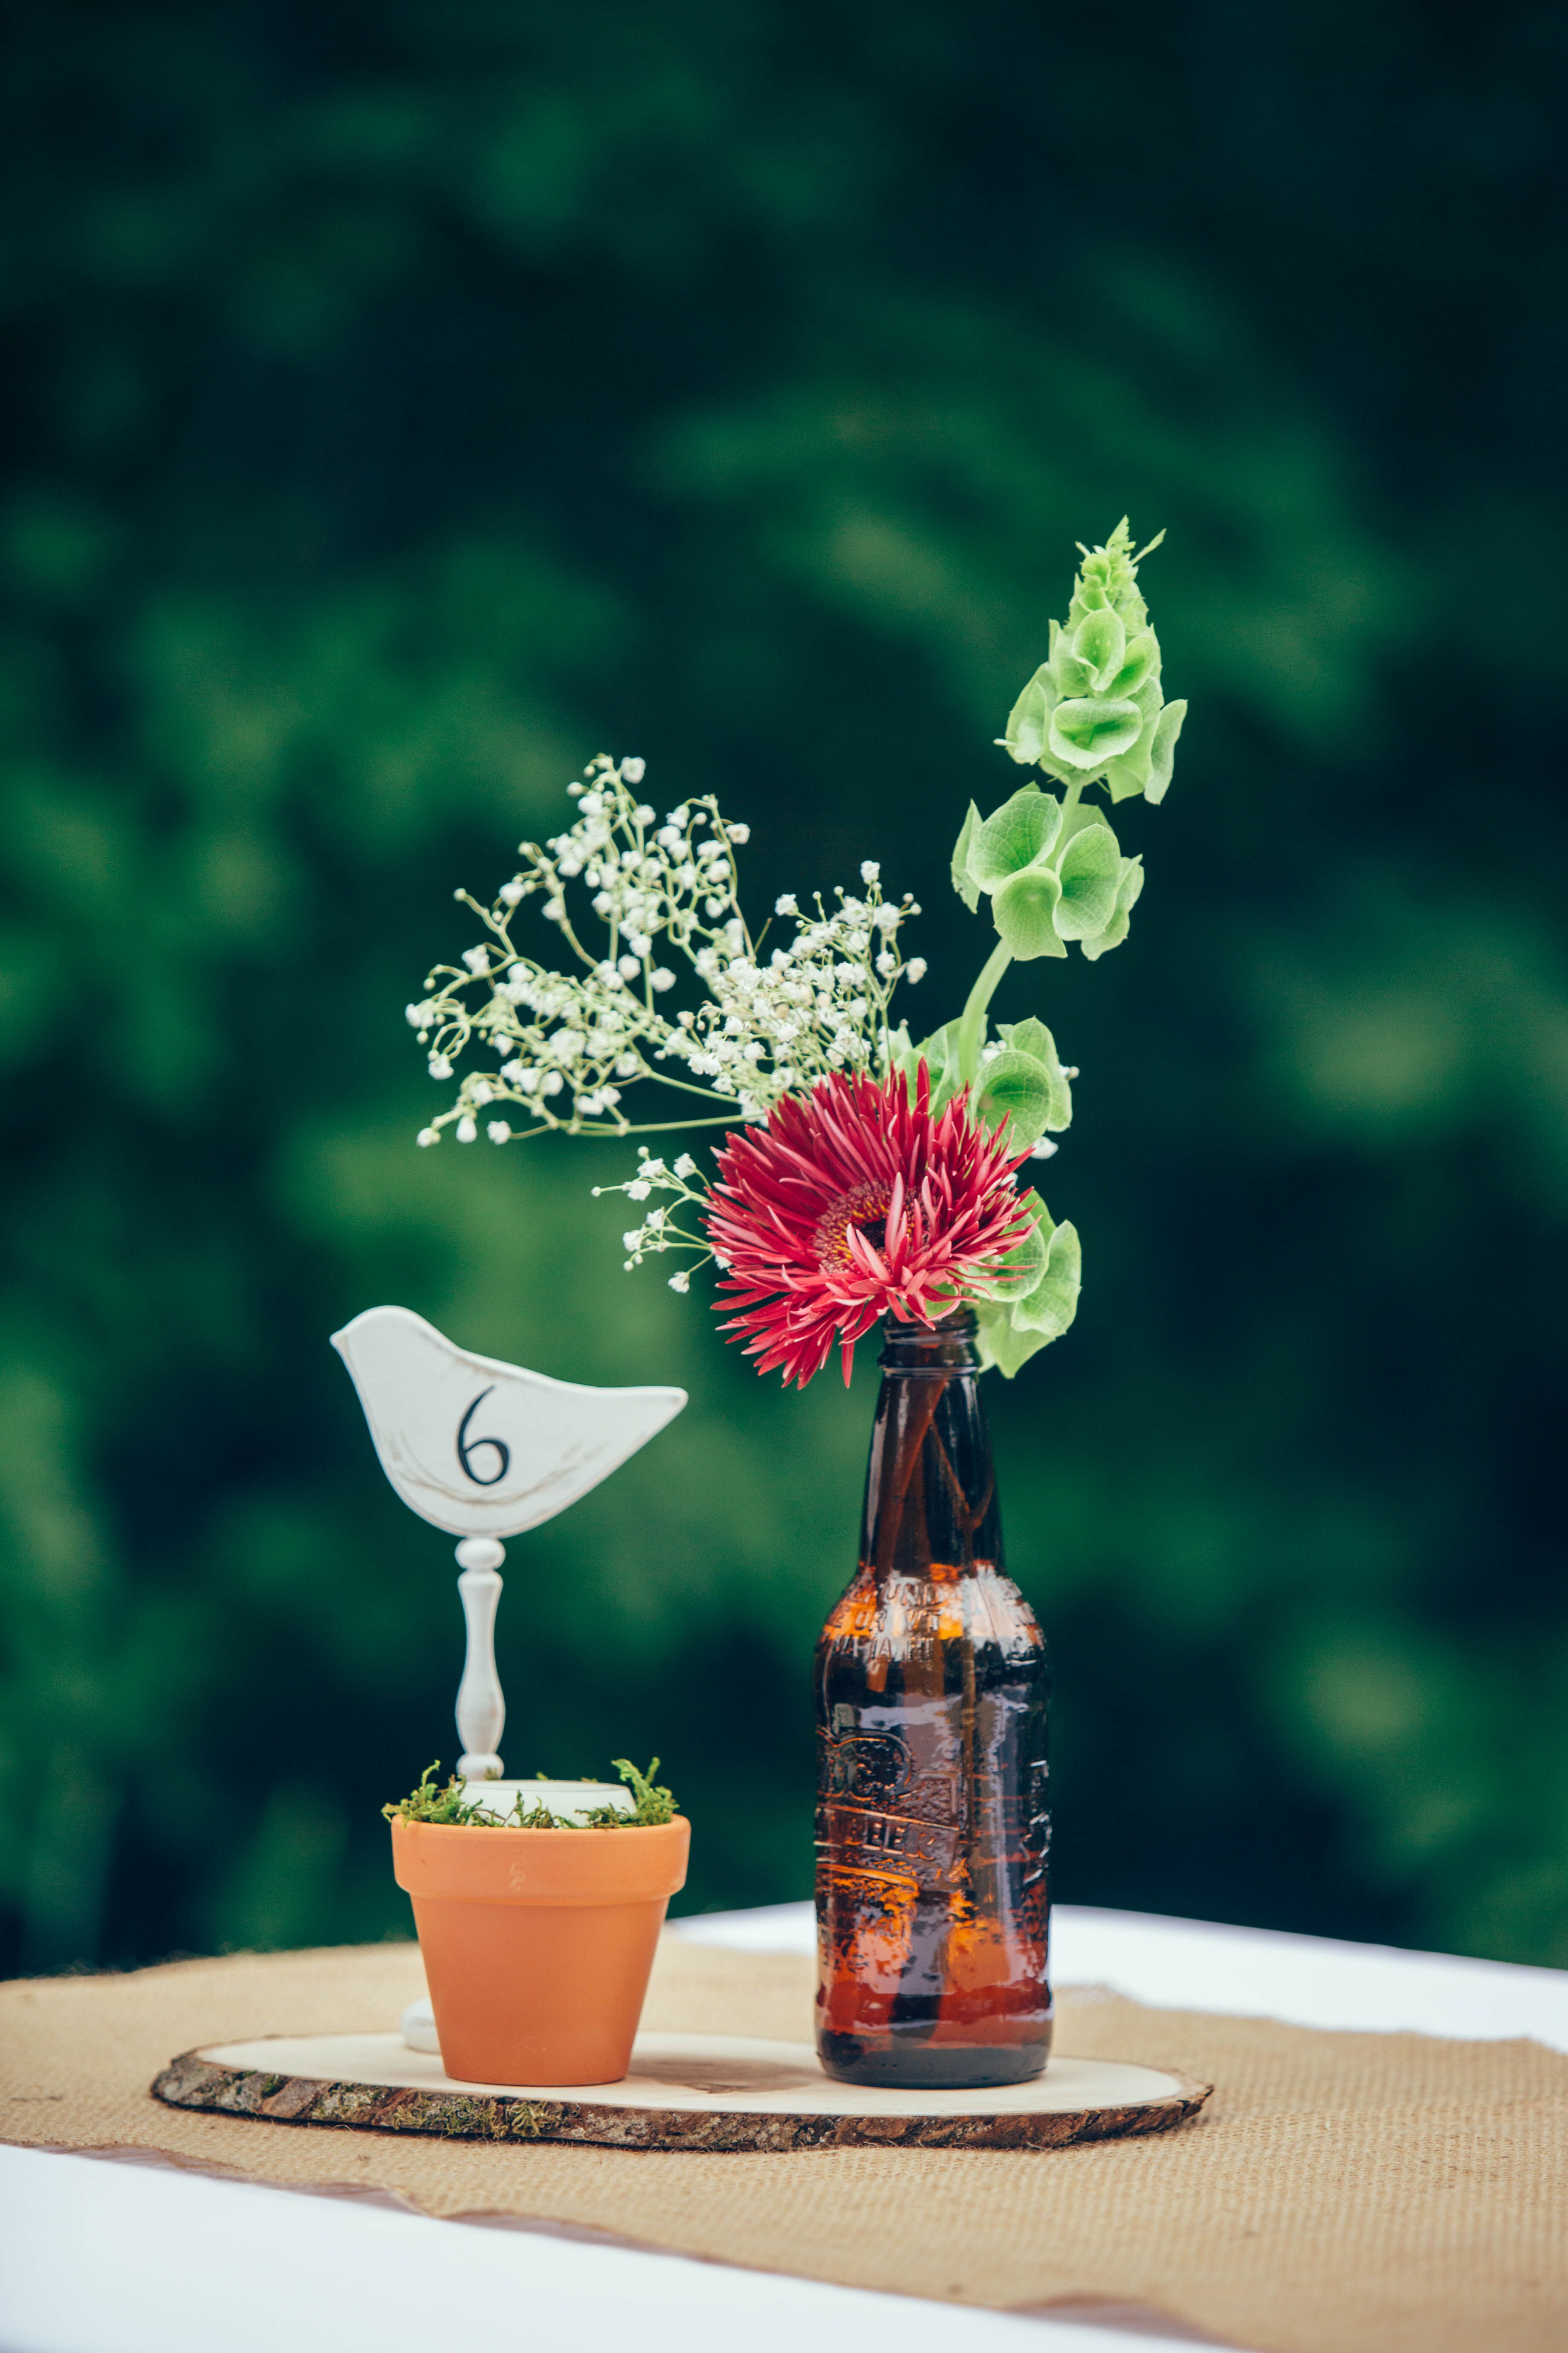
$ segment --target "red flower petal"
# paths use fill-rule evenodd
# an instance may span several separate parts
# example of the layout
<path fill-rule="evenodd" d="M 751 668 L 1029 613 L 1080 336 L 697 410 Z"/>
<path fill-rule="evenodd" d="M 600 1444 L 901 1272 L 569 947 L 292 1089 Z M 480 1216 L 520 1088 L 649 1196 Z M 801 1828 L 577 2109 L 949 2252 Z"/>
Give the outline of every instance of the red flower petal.
<path fill-rule="evenodd" d="M 848 1381 L 854 1344 L 884 1312 L 929 1325 L 949 1313 L 970 1287 L 990 1277 L 1022 1236 L 1026 1221 L 1013 1176 L 1023 1158 L 972 1123 L 963 1093 L 933 1120 L 929 1108 L 929 1076 L 922 1063 L 912 1103 L 904 1080 L 834 1075 L 804 1098 L 786 1097 L 763 1124 L 737 1131 L 718 1155 L 720 1178 L 711 1190 L 703 1222 L 724 1268 L 720 1305 L 736 1312 L 721 1328 L 742 1339 L 761 1372 L 776 1368 L 804 1388 L 838 1345 Z"/>

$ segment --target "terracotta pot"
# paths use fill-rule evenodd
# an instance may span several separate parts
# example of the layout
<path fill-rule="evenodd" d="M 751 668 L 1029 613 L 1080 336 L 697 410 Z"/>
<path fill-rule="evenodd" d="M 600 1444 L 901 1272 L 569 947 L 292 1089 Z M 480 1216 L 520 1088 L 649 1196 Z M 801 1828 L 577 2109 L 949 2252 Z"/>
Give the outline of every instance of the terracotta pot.
<path fill-rule="evenodd" d="M 525 1830 L 392 1822 L 395 1876 L 411 1898 L 446 2073 L 457 2079 L 499 2084 L 591 2084 L 618 2081 L 625 2075 L 668 1899 L 685 1883 L 690 1824 L 679 1816 L 668 1824 L 613 1830 Z"/>

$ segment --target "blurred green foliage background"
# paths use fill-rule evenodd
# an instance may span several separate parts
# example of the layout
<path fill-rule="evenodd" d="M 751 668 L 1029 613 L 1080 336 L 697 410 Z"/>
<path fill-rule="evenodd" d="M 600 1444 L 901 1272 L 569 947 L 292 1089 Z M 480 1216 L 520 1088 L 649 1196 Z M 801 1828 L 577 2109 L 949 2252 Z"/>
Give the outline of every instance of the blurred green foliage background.
<path fill-rule="evenodd" d="M 1124 951 L 1013 973 L 998 1017 L 1041 1011 L 1084 1076 L 1047 1198 L 1085 1236 L 1086 1298 L 1072 1335 L 991 1396 L 1013 1563 L 1055 1647 L 1060 1897 L 1568 1964 L 1568 1603 L 1562 1567 L 1568 1183 L 1568 874 L 1560 706 L 1562 266 L 1551 160 L 1566 37 L 1561 11 L 1296 0 L 1082 10 L 1001 0 L 66 0 L 13 13 L 4 92 L 6 480 L 0 504 L 5 1277 L 0 1309 L 0 1966 L 25 1969 L 404 1931 L 377 1807 L 452 1743 L 461 1636 L 449 1547 L 390 1495 L 327 1333 L 367 1303 L 405 1302 L 465 1342 L 571 1378 L 686 1383 L 688 1413 L 606 1488 L 512 1552 L 499 1633 L 513 1769 L 584 1770 L 658 1749 L 697 1824 L 689 1908 L 809 1891 L 809 1646 L 851 1566 L 875 1367 L 785 1397 L 721 1345 L 704 1305 L 620 1269 L 621 1203 L 587 1198 L 630 1150 L 413 1148 L 435 1097 L 401 1008 L 471 934 L 452 888 L 492 889 L 591 753 L 641 751 L 658 805 L 706 789 L 751 823 L 754 901 L 850 879 L 862 855 L 923 900 L 921 1014 L 943 1018 L 987 944 L 944 881 L 958 818 L 1017 781 L 992 741 L 1067 596 L 1076 539 L 1170 527 L 1146 576 L 1172 692 L 1194 701 L 1170 799 L 1121 826 L 1151 877 Z"/>

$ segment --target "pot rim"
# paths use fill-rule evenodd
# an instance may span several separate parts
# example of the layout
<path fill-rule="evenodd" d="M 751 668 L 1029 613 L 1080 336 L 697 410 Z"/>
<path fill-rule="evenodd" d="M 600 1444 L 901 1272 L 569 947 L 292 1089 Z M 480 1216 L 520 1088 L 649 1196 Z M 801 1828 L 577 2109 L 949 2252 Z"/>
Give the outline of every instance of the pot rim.
<path fill-rule="evenodd" d="M 565 1826 L 548 1829 L 531 1828 L 516 1824 L 437 1823 L 393 1816 L 391 1825 L 394 1834 L 416 1832 L 443 1837 L 478 1832 L 491 1840 L 603 1841 L 629 1832 L 636 1834 L 668 1832 L 683 1824 L 689 1827 L 688 1818 L 678 1812 L 668 1822 L 653 1824 L 621 1823 L 612 1826 Z"/>

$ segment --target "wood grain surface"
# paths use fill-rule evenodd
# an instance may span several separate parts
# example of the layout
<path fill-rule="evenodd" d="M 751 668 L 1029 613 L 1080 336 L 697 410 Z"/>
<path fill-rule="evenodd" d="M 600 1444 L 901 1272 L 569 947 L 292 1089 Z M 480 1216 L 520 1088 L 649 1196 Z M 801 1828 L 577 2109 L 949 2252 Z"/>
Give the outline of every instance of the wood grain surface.
<path fill-rule="evenodd" d="M 618 2147 L 704 2152 L 777 2152 L 862 2146 L 983 2149 L 1060 2147 L 1168 2130 L 1198 2113 L 1213 2087 L 1176 2073 L 1170 2094 L 1130 2104 L 1053 2110 L 897 2115 L 763 2112 L 732 2108 L 616 2106 L 609 2085 L 602 2101 L 487 2091 L 439 2090 L 240 2069 L 192 2051 L 176 2057 L 153 2081 L 152 2094 L 169 2105 L 285 2124 L 331 2126 L 515 2145 L 552 2141 Z"/>

